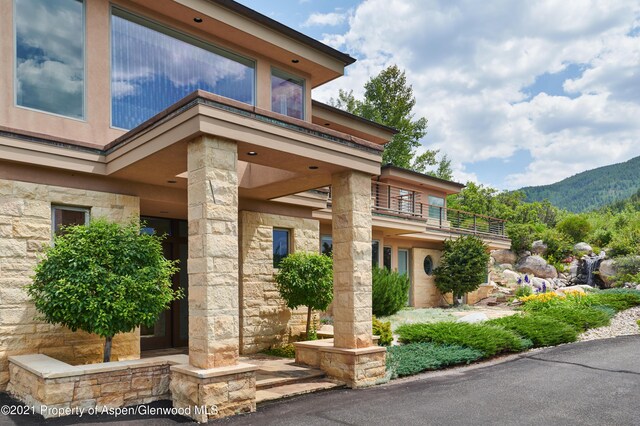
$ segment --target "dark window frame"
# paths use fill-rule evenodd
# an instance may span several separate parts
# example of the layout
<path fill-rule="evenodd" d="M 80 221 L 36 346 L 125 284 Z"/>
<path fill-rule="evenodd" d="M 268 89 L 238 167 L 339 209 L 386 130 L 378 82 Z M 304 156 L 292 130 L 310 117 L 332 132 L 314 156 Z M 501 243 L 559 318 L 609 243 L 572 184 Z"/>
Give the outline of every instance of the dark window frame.
<path fill-rule="evenodd" d="M 278 269 L 280 264 L 282 260 L 292 252 L 292 230 L 290 229 L 277 227 L 273 227 L 272 234 L 272 255 L 273 257 L 272 262 L 274 268 Z M 276 232 L 286 232 L 287 236 L 287 253 L 281 259 L 276 259 L 276 252 L 275 254 L 276 249 L 275 244 L 276 240 L 275 235 Z"/>
<path fill-rule="evenodd" d="M 88 207 L 53 204 L 51 206 L 51 237 L 53 242 L 54 237 L 58 234 L 56 230 L 57 226 L 56 219 L 56 210 L 66 211 L 83 212 L 85 217 L 85 226 L 90 222 L 91 209 Z"/>

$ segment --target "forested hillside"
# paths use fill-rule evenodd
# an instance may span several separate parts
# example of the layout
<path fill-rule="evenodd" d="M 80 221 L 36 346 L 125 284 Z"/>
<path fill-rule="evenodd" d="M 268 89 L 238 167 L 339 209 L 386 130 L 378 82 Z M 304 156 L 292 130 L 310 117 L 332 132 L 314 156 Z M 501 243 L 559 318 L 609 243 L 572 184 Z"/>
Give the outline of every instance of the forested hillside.
<path fill-rule="evenodd" d="M 580 173 L 556 183 L 550 185 L 522 188 L 521 190 L 525 195 L 525 200 L 530 202 L 548 199 L 554 206 L 573 212 L 584 212 L 602 207 L 630 197 L 640 189 L 640 156 L 626 162 L 602 167 Z"/>

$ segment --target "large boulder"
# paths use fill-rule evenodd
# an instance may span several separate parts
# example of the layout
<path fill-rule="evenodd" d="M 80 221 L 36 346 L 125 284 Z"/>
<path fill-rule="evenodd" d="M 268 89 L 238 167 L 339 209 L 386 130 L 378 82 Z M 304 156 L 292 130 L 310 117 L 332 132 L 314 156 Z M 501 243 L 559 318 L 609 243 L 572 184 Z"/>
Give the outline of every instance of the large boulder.
<path fill-rule="evenodd" d="M 497 264 L 514 264 L 517 260 L 517 255 L 513 251 L 509 250 L 495 250 L 491 252 L 491 256 Z"/>
<path fill-rule="evenodd" d="M 599 276 L 603 283 L 606 288 L 610 288 L 614 285 L 613 278 L 617 272 L 616 264 L 615 260 L 611 259 L 606 259 L 601 262 L 599 266 Z"/>
<path fill-rule="evenodd" d="M 532 255 L 521 259 L 516 266 L 516 270 L 521 273 L 531 274 L 539 278 L 557 278 L 558 274 L 554 266 L 548 264 L 542 257 L 536 255 Z"/>
<path fill-rule="evenodd" d="M 547 252 L 548 248 L 547 244 L 545 244 L 543 240 L 537 240 L 532 243 L 531 250 L 532 253 L 538 255 L 543 255 Z"/>
<path fill-rule="evenodd" d="M 592 248 L 588 243 L 584 242 L 580 242 L 576 244 L 575 244 L 573 248 L 574 252 L 581 254 L 587 254 L 593 252 Z"/>

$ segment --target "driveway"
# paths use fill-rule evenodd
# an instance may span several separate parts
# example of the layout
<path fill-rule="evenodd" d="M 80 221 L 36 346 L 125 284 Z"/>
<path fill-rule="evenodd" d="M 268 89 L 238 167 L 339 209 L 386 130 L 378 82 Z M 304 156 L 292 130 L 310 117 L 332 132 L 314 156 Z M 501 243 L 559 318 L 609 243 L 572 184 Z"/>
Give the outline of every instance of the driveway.
<path fill-rule="evenodd" d="M 364 390 L 342 390 L 304 396 L 261 406 L 257 413 L 211 422 L 219 425 L 390 425 L 640 425 L 640 415 L 637 410 L 640 405 L 640 335 L 613 339 L 576 343 L 527 353 L 498 364 L 430 373 Z M 103 417 L 89 419 L 63 419 L 42 423 L 37 418 L 0 417 L 0 424 L 16 425 L 39 424 L 55 425 L 82 424 L 170 425 L 185 421 L 179 418 L 165 418 L 145 419 L 133 417 L 110 419 Z M 7 403 L 6 396 L 0 396 L 0 405 Z"/>

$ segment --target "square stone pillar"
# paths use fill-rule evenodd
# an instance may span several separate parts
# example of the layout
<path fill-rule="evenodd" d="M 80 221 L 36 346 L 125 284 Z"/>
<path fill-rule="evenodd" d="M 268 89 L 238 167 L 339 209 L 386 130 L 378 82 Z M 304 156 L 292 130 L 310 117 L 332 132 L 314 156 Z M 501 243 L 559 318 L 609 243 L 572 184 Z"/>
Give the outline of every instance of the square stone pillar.
<path fill-rule="evenodd" d="M 334 299 L 333 304 L 334 326 L 334 339 L 335 347 L 353 349 L 372 346 L 372 309 L 371 294 L 372 288 L 371 237 L 372 233 L 371 206 L 371 178 L 368 174 L 352 171 L 332 175 L 332 220 L 334 275 Z"/>
<path fill-rule="evenodd" d="M 231 366 L 237 364 L 239 353 L 239 321 L 238 205 L 237 146 L 235 142 L 202 135 L 188 143 L 188 194 L 189 256 L 188 263 L 189 285 L 189 361 L 192 366 L 203 369 Z"/>

